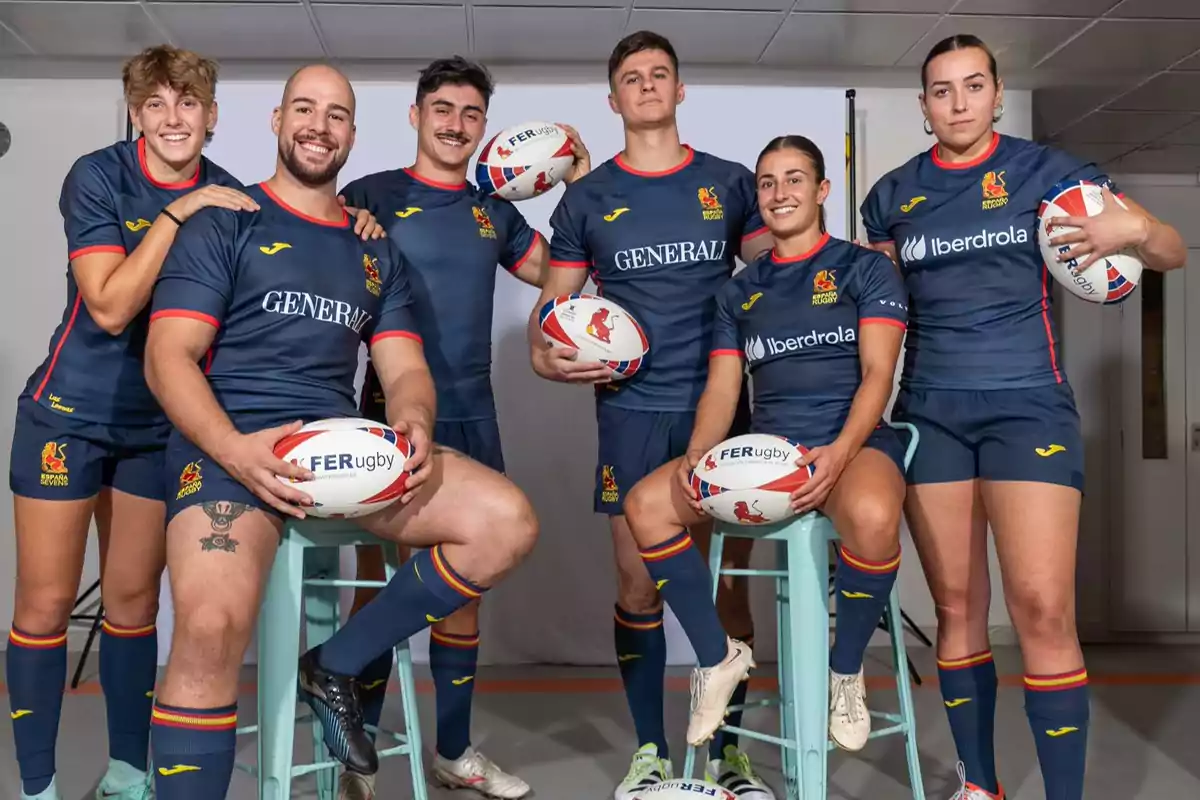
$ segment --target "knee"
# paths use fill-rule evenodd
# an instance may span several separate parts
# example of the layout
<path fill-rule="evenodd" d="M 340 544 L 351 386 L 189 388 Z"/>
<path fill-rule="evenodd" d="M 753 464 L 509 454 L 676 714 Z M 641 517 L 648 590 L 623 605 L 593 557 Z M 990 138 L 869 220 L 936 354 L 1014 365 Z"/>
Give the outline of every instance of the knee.
<path fill-rule="evenodd" d="M 1051 591 L 1045 592 L 1018 592 L 1015 597 L 1007 597 L 1010 614 L 1022 640 L 1051 643 L 1076 639 L 1075 626 L 1070 597 Z"/>
<path fill-rule="evenodd" d="M 73 588 L 47 585 L 41 586 L 24 585 L 18 577 L 17 582 L 13 625 L 29 635 L 47 635 L 59 632 L 67 628 L 71 611 L 75 603 L 75 593 Z"/>
<path fill-rule="evenodd" d="M 236 669 L 240 666 L 249 639 L 252 620 L 243 614 L 236 613 L 228 607 L 210 603 L 189 607 L 177 606 L 172 645 L 171 660 L 186 673 L 195 679 L 218 675 Z"/>
<path fill-rule="evenodd" d="M 632 531 L 636 531 L 645 527 L 651 520 L 655 509 L 661 507 L 664 501 L 661 497 L 655 498 L 646 481 L 642 480 L 635 484 L 626 495 L 622 505 L 622 511 Z"/>
<path fill-rule="evenodd" d="M 894 556 L 898 547 L 901 510 L 900 504 L 890 503 L 885 498 L 864 496 L 857 499 L 848 511 L 847 516 L 848 530 L 842 534 L 847 539 L 852 540 L 853 544 L 847 543 L 848 549 L 865 559 L 874 560 L 883 560 Z"/>
<path fill-rule="evenodd" d="M 478 523 L 469 534 L 471 540 L 479 544 L 505 562 L 501 567 L 505 570 L 523 561 L 533 549 L 539 536 L 539 524 L 535 511 L 525 494 L 514 485 L 510 484 L 502 491 L 497 493 L 488 503 L 487 512 L 477 517 Z"/>
<path fill-rule="evenodd" d="M 105 610 L 105 616 L 115 624 L 127 627 L 138 627 L 151 624 L 155 621 L 159 608 L 159 582 L 156 578 L 150 585 L 142 586 L 103 585 L 101 592 Z"/>
<path fill-rule="evenodd" d="M 654 613 L 661 608 L 661 600 L 657 589 L 653 580 L 644 568 L 639 572 L 625 569 L 618 567 L 618 573 L 617 601 L 619 606 L 626 611 L 635 614 L 649 614 Z"/>
<path fill-rule="evenodd" d="M 990 602 L 990 592 L 983 593 L 972 588 L 970 583 L 955 583 L 937 587 L 934 596 L 936 617 L 940 629 L 953 630 L 961 630 L 978 624 L 986 627 Z"/>

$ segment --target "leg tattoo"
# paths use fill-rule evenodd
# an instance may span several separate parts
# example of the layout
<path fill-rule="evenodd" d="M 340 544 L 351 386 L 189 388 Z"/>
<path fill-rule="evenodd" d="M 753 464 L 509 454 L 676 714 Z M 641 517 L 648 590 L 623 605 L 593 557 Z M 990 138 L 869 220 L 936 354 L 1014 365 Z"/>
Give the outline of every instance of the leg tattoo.
<path fill-rule="evenodd" d="M 204 511 L 211 521 L 212 534 L 200 539 L 202 551 L 218 550 L 233 553 L 236 549 L 239 542 L 230 535 L 234 520 L 243 514 L 250 507 L 246 504 L 226 501 L 206 501 L 201 505 Z"/>

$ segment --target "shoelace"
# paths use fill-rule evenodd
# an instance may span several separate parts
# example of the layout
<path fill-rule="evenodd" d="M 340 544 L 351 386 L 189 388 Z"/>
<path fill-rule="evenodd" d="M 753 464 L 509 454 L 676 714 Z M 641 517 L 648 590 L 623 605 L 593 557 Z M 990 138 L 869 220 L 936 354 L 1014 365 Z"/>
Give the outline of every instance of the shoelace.
<path fill-rule="evenodd" d="M 706 670 L 698 668 L 693 670 L 690 681 L 690 713 L 694 714 L 698 706 L 708 680 L 708 674 Z"/>
<path fill-rule="evenodd" d="M 626 781 L 635 780 L 641 780 L 649 776 L 659 765 L 659 760 L 656 756 L 652 756 L 648 754 L 640 753 L 635 756 L 625 779 Z"/>
<path fill-rule="evenodd" d="M 746 753 L 739 752 L 731 758 L 727 758 L 726 762 L 740 777 L 760 783 L 762 783 L 753 769 L 749 758 Z"/>
<path fill-rule="evenodd" d="M 840 707 L 844 712 L 851 722 L 858 722 L 862 717 L 862 706 L 858 693 L 853 690 L 853 685 L 856 680 L 856 676 L 838 677 L 834 690 L 834 699 L 835 707 Z"/>
<path fill-rule="evenodd" d="M 348 686 L 335 679 L 328 679 L 323 687 L 325 696 L 337 717 L 350 728 L 361 728 L 363 723 L 361 712 L 359 711 L 353 686 Z"/>
<path fill-rule="evenodd" d="M 956 765 L 956 774 L 960 782 L 960 787 L 949 800 L 984 800 L 990 796 L 986 794 L 981 795 L 975 789 L 968 789 L 967 784 L 965 766 L 963 762 L 959 761 Z"/>

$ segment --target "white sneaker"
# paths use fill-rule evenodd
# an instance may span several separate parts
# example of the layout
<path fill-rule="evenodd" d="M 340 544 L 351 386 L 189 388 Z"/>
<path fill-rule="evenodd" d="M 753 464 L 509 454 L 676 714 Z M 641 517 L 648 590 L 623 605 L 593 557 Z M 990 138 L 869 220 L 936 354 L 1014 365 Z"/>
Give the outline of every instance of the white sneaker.
<path fill-rule="evenodd" d="M 339 778 L 338 800 L 374 800 L 375 794 L 375 775 L 365 775 L 347 770 L 342 772 Z"/>
<path fill-rule="evenodd" d="M 959 789 L 949 800 L 1005 800 L 1003 788 L 998 786 L 999 794 L 993 794 L 971 783 L 967 782 L 965 766 L 961 761 L 956 764 L 956 771 L 961 784 Z"/>
<path fill-rule="evenodd" d="M 753 769 L 749 757 L 732 744 L 726 746 L 722 754 L 724 758 L 709 760 L 706 769 L 706 780 L 721 786 L 739 800 L 777 800 L 771 789 Z"/>
<path fill-rule="evenodd" d="M 531 791 L 530 786 L 518 777 L 506 773 L 493 762 L 472 747 L 468 747 L 461 757 L 455 760 L 449 760 L 435 753 L 432 763 L 432 772 L 435 778 L 446 787 L 471 789 L 487 797 L 503 800 L 513 800 L 523 797 Z"/>
<path fill-rule="evenodd" d="M 641 747 L 634 755 L 629 771 L 614 792 L 614 800 L 633 800 L 637 794 L 655 785 L 673 779 L 673 767 L 670 760 L 659 758 L 656 744 L 650 743 Z"/>
<path fill-rule="evenodd" d="M 830 671 L 830 703 L 829 730 L 831 738 L 837 746 L 848 751 L 861 751 L 868 741 L 871 730 L 871 719 L 866 703 L 866 693 L 862 668 L 854 675 L 843 675 Z"/>
<path fill-rule="evenodd" d="M 694 746 L 704 745 L 710 740 L 727 715 L 729 702 L 738 684 L 748 678 L 749 671 L 756 666 L 750 646 L 729 637 L 727 641 L 728 654 L 722 662 L 710 668 L 694 668 L 691 678 L 691 712 L 687 733 L 687 741 Z"/>

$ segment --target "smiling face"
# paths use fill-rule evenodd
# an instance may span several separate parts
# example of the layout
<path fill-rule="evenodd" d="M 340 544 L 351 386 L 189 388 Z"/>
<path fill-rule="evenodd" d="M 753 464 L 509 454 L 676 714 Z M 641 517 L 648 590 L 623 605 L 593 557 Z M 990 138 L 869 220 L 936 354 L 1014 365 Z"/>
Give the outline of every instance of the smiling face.
<path fill-rule="evenodd" d="M 424 97 L 410 108 L 410 122 L 418 134 L 418 150 L 440 168 L 450 171 L 463 171 L 483 138 L 487 122 L 485 97 L 473 85 L 446 83 Z"/>
<path fill-rule="evenodd" d="M 318 187 L 333 183 L 349 155 L 354 142 L 354 118 L 355 98 L 349 82 L 339 72 L 328 67 L 318 66 L 303 69 L 295 74 L 286 86 L 283 104 L 274 110 L 272 127 L 278 138 L 279 158 L 289 173 L 304 185 Z"/>
<path fill-rule="evenodd" d="M 653 127 L 674 120 L 677 106 L 683 101 L 685 92 L 669 54 L 661 50 L 652 48 L 635 52 L 623 59 L 611 77 L 610 108 L 621 116 L 628 128 Z"/>
<path fill-rule="evenodd" d="M 759 161 L 756 176 L 758 205 L 765 224 L 776 238 L 792 237 L 819 228 L 821 207 L 830 190 L 830 183 L 819 176 L 816 164 L 810 156 L 791 146 L 766 153 Z"/>
<path fill-rule="evenodd" d="M 215 102 L 205 102 L 191 93 L 182 93 L 166 85 L 159 84 L 137 107 L 130 107 L 131 121 L 144 136 L 147 148 L 155 158 L 175 169 L 180 169 L 199 157 L 208 135 L 216 125 L 217 107 Z"/>
<path fill-rule="evenodd" d="M 978 47 L 966 47 L 942 53 L 929 61 L 924 72 L 925 89 L 921 97 L 922 109 L 938 141 L 958 151 L 965 150 L 991 134 L 994 116 L 1003 101 L 1003 84 L 996 78 L 988 53 Z"/>

